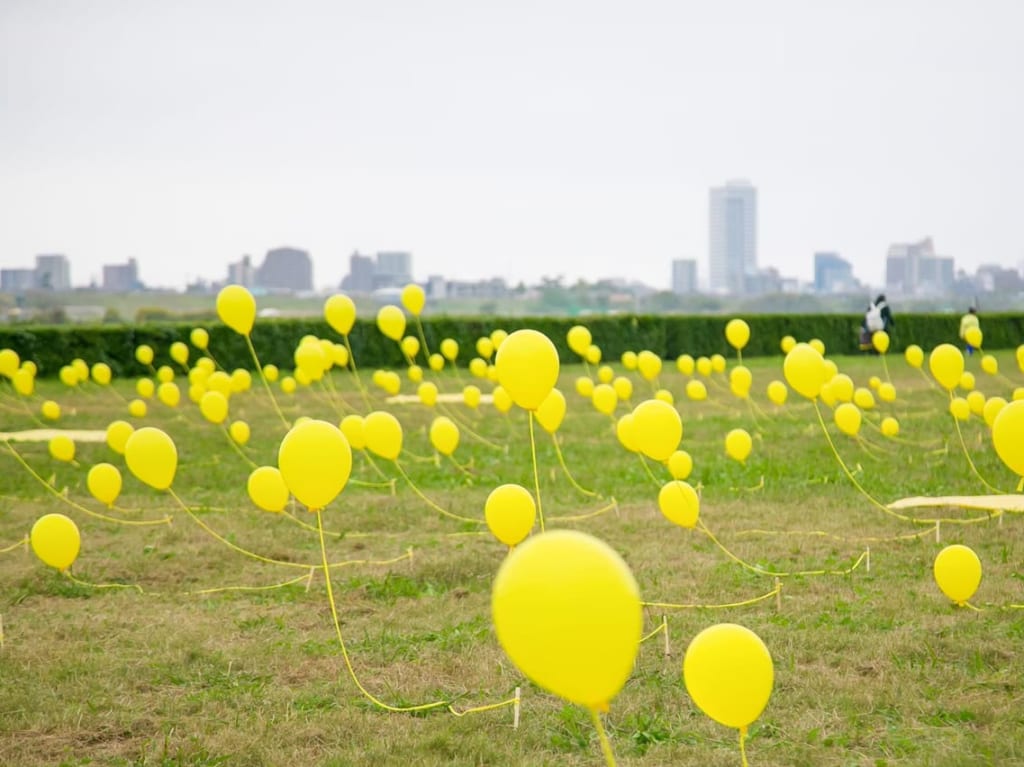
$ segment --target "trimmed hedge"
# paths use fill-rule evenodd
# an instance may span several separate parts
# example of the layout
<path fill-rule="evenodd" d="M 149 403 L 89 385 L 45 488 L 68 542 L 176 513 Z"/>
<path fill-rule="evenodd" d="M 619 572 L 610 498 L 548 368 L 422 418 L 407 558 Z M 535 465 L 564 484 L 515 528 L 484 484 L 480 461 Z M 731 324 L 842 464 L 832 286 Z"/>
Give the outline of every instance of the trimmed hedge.
<path fill-rule="evenodd" d="M 626 315 L 579 318 L 484 318 L 428 317 L 422 322 L 430 350 L 437 351 L 442 339 L 451 337 L 460 343 L 459 365 L 465 366 L 475 354 L 475 340 L 499 327 L 509 332 L 525 327 L 541 331 L 553 340 L 564 362 L 578 361 L 565 342 L 568 329 L 576 324 L 586 324 L 606 360 L 618 360 L 624 351 L 648 349 L 669 360 L 687 352 L 692 355 L 732 354 L 723 333 L 730 316 Z M 134 349 L 144 343 L 155 349 L 154 365 L 172 364 L 167 351 L 174 340 L 188 342 L 191 329 L 198 324 L 180 322 L 133 325 L 57 326 L 0 326 L 0 348 L 12 348 L 24 359 L 35 360 L 41 376 L 52 376 L 77 356 L 89 363 L 106 362 L 117 376 L 140 376 L 150 372 L 135 361 Z M 779 340 L 789 334 L 800 340 L 821 339 L 831 354 L 857 354 L 861 315 L 761 315 L 744 317 L 752 331 L 744 356 L 781 355 Z M 253 329 L 253 342 L 262 363 L 292 369 L 295 344 L 306 335 L 342 340 L 322 319 L 260 319 Z M 927 351 L 942 342 L 958 343 L 959 316 L 933 314 L 899 315 L 892 336 L 891 353 L 900 353 L 913 342 Z M 382 335 L 371 320 L 358 320 L 349 336 L 356 362 L 361 368 L 399 367 L 405 364 L 397 344 Z M 210 335 L 210 348 L 220 364 L 228 369 L 253 366 L 244 339 L 220 323 L 203 323 Z M 1024 314 L 987 314 L 982 320 L 986 349 L 1015 348 L 1024 341 Z M 405 333 L 417 334 L 411 322 Z M 193 359 L 200 352 L 191 348 Z"/>

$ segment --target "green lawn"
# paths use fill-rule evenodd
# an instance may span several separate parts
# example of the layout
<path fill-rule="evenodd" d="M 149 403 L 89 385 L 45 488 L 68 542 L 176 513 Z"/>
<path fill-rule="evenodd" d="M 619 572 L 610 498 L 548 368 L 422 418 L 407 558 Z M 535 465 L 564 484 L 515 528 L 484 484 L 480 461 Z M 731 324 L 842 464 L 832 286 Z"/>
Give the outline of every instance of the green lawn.
<path fill-rule="evenodd" d="M 180 462 L 173 488 L 193 514 L 134 479 L 108 445 L 80 442 L 74 466 L 51 459 L 45 443 L 12 443 L 19 454 L 57 493 L 48 492 L 0 443 L 0 549 L 18 543 L 41 514 L 60 511 L 76 520 L 83 544 L 70 580 L 43 565 L 22 546 L 0 554 L 0 765 L 596 765 L 605 763 L 588 714 L 527 682 L 502 651 L 491 627 L 490 586 L 507 550 L 481 527 L 438 514 L 399 478 L 396 493 L 352 481 L 323 515 L 329 559 L 350 564 L 333 569 L 334 598 L 353 670 L 367 691 L 392 707 L 446 701 L 459 711 L 523 696 L 518 729 L 510 706 L 456 718 L 444 708 L 412 714 L 382 711 L 357 689 L 340 653 L 322 573 L 281 588 L 226 591 L 225 587 L 266 587 L 307 576 L 321 558 L 314 516 L 297 508 L 292 517 L 259 511 L 245 493 L 251 464 L 274 464 L 284 429 L 258 382 L 231 399 L 231 417 L 248 421 L 253 437 L 240 454 L 185 396 L 176 410 L 151 399 L 147 417 L 128 421 L 163 428 L 176 442 Z M 682 445 L 695 459 L 691 482 L 702 487 L 701 520 L 717 538 L 671 525 L 658 511 L 656 494 L 668 471 L 627 452 L 615 439 L 612 422 L 574 392 L 580 367 L 563 368 L 560 384 L 569 410 L 559 434 L 566 463 L 579 484 L 602 497 L 583 496 L 567 481 L 548 433 L 538 430 L 539 479 L 547 527 L 581 529 L 610 543 L 631 566 L 644 600 L 688 607 L 646 607 L 645 633 L 667 621 L 668 651 L 661 632 L 641 644 L 634 673 L 604 718 L 619 765 L 739 765 L 736 733 L 707 719 L 689 700 L 680 674 L 685 646 L 699 630 L 723 620 L 748 626 L 764 640 L 774 659 L 775 690 L 746 747 L 751 765 L 1005 765 L 1024 761 L 1024 668 L 1018 648 L 1024 632 L 1024 610 L 999 609 L 1020 602 L 1024 540 L 1020 518 L 947 508 L 904 512 L 921 518 L 986 519 L 970 525 L 943 522 L 937 543 L 933 524 L 894 519 L 852 485 L 830 450 L 811 404 L 794 395 L 779 409 L 764 396 L 769 380 L 782 378 L 782 358 L 749 360 L 754 380 L 752 404 L 735 399 L 721 373 L 708 381 L 709 401 L 694 403 L 683 394 L 686 379 L 667 362 L 659 383 L 674 393 L 684 426 Z M 948 397 L 897 356 L 888 365 L 899 398 L 866 414 L 859 442 L 838 432 L 827 407 L 821 408 L 839 453 L 859 483 L 882 504 L 910 495 L 985 494 L 986 487 L 970 467 L 948 409 Z M 391 409 L 405 428 L 402 467 L 423 494 L 444 510 L 482 520 L 484 501 L 494 487 L 507 481 L 534 486 L 525 414 L 451 404 L 444 409 L 498 449 L 463 433 L 455 458 L 466 471 L 433 458 L 426 430 L 437 411 L 419 404 L 385 405 L 383 392 L 372 390 L 373 407 Z M 126 413 L 134 381 L 70 391 L 57 381 L 40 381 L 26 411 L 6 381 L 0 387 L 0 431 L 35 428 L 43 398 L 62 405 L 61 429 L 101 429 Z M 931 563 L 942 547 L 956 541 L 974 548 L 985 568 L 974 610 L 953 607 L 932 581 Z M 338 396 L 316 386 L 278 397 L 287 419 L 308 415 L 336 422 L 344 412 L 368 412 L 349 374 L 333 374 Z M 1017 480 L 995 455 L 985 421 L 975 416 L 961 426 L 964 444 L 981 478 L 998 489 L 1013 493 Z M 106 510 L 87 493 L 86 473 L 101 460 L 121 467 L 125 486 L 115 510 Z M 1009 352 L 999 355 L 1003 375 L 988 376 L 969 358 L 983 393 L 1008 398 L 1024 380 Z M 860 386 L 885 373 L 878 356 L 834 360 Z M 739 426 L 753 435 L 753 452 L 744 466 L 724 455 L 724 434 Z M 699 607 L 748 601 L 775 589 L 774 572 L 845 571 L 849 574 L 782 576 L 781 596 L 738 607 Z M 382 480 L 363 454 L 355 454 L 353 479 L 371 484 Z M 88 515 L 68 502 L 123 520 L 171 520 L 170 524 L 124 526 Z M 883 414 L 900 419 L 899 438 L 887 440 L 876 427 Z M 242 555 L 211 535 L 200 523 L 234 546 L 293 566 L 267 563 Z M 441 391 L 458 391 L 469 377 L 437 376 Z M 653 389 L 632 372 L 634 406 Z M 386 477 L 399 477 L 394 465 L 376 458 Z"/>

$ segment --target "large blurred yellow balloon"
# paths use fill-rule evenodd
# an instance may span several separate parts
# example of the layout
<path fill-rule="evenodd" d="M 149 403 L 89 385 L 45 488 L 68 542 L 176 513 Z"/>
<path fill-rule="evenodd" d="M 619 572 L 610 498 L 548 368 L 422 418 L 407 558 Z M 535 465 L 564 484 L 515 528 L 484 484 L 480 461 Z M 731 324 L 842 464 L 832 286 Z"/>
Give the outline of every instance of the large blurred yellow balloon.
<path fill-rule="evenodd" d="M 356 317 L 356 307 L 351 298 L 342 294 L 336 294 L 329 297 L 324 303 L 324 316 L 329 325 L 340 335 L 345 336 L 349 334 L 354 324 Z"/>
<path fill-rule="evenodd" d="M 998 456 L 1015 474 L 1024 477 L 1024 400 L 1016 400 L 1000 408 L 993 421 L 991 429 L 994 448 Z"/>
<path fill-rule="evenodd" d="M 218 316 L 222 322 L 241 335 L 247 335 L 251 332 L 256 316 L 256 302 L 249 290 L 240 285 L 228 285 L 219 292 L 216 301 L 216 308 Z"/>
<path fill-rule="evenodd" d="M 567 342 L 570 350 L 581 357 L 585 357 L 592 342 L 592 337 L 590 331 L 585 326 L 579 325 L 575 325 L 568 330 L 567 335 Z"/>
<path fill-rule="evenodd" d="M 615 410 L 618 402 L 618 398 L 613 387 L 605 382 L 594 387 L 591 396 L 592 403 L 599 412 L 606 415 L 611 415 Z"/>
<path fill-rule="evenodd" d="M 697 494 L 693 487 L 684 481 L 675 480 L 664 484 L 659 492 L 658 501 L 659 509 L 666 518 L 675 524 L 685 528 L 694 528 L 698 519 L 700 502 Z"/>
<path fill-rule="evenodd" d="M 71 438 L 65 435 L 58 435 L 53 437 L 49 440 L 48 447 L 50 455 L 57 460 L 65 462 L 69 462 L 73 460 L 75 455 L 75 443 Z"/>
<path fill-rule="evenodd" d="M 808 344 L 797 343 L 785 357 L 783 369 L 786 380 L 789 386 L 801 395 L 810 399 L 816 398 L 827 379 L 827 372 L 822 354 Z"/>
<path fill-rule="evenodd" d="M 406 319 L 404 314 L 399 307 L 392 305 L 386 305 L 379 310 L 376 319 L 377 325 L 380 331 L 387 337 L 397 342 L 401 339 L 406 327 Z"/>
<path fill-rule="evenodd" d="M 412 316 L 417 317 L 421 314 L 424 308 L 426 299 L 425 293 L 422 287 L 414 283 L 410 283 L 403 288 L 401 294 L 401 302 L 404 307 Z"/>
<path fill-rule="evenodd" d="M 43 563 L 60 571 L 66 571 L 76 559 L 80 549 L 80 535 L 77 527 L 73 521 L 63 514 L 51 513 L 40 517 L 34 524 L 30 533 L 30 541 L 32 550 Z"/>
<path fill-rule="evenodd" d="M 725 335 L 728 342 L 731 346 L 739 351 L 746 347 L 750 337 L 750 329 L 748 324 L 744 320 L 736 318 L 729 321 L 726 326 L 725 331 Z"/>
<path fill-rule="evenodd" d="M 249 476 L 247 483 L 247 491 L 254 504 L 259 508 L 266 511 L 275 513 L 283 511 L 288 502 L 290 494 L 278 467 L 263 466 L 255 469 Z"/>
<path fill-rule="evenodd" d="M 737 461 L 744 462 L 751 452 L 752 448 L 752 441 L 751 437 L 747 431 L 740 428 L 736 428 L 727 433 L 725 441 L 725 450 L 727 455 Z"/>
<path fill-rule="evenodd" d="M 951 344 L 940 344 L 933 349 L 929 356 L 929 368 L 933 376 L 944 389 L 951 391 L 960 383 L 961 376 L 964 371 L 964 360 L 960 349 Z"/>
<path fill-rule="evenodd" d="M 560 427 L 566 412 L 566 401 L 564 396 L 557 388 L 553 388 L 536 411 L 536 419 L 543 429 L 549 433 L 554 434 Z"/>
<path fill-rule="evenodd" d="M 492 594 L 492 615 L 499 643 L 518 668 L 535 683 L 569 701 L 594 710 L 605 710 L 624 685 L 633 669 L 642 631 L 642 612 L 638 587 L 627 565 L 610 545 L 579 531 L 560 530 L 536 535 L 512 551 L 502 564 L 495 579 Z"/>
<path fill-rule="evenodd" d="M 122 478 L 119 470 L 110 463 L 100 463 L 93 466 L 87 474 L 87 487 L 90 493 L 98 500 L 106 505 L 111 506 L 120 494 L 122 487 Z"/>
<path fill-rule="evenodd" d="M 451 456 L 457 448 L 460 437 L 458 426 L 450 419 L 444 416 L 434 418 L 429 430 L 429 439 L 434 448 L 442 455 Z"/>
<path fill-rule="evenodd" d="M 557 382 L 559 371 L 559 358 L 554 344 L 542 333 L 528 328 L 512 332 L 497 351 L 495 362 L 499 383 L 506 389 L 517 406 L 534 412 L 549 394 Z"/>
<path fill-rule="evenodd" d="M 774 672 L 771 655 L 761 639 L 752 631 L 736 624 L 726 623 L 712 626 L 697 634 L 687 648 L 683 664 L 683 676 L 687 691 L 694 702 L 706 715 L 723 725 L 744 731 L 760 716 L 767 704 L 773 688 Z"/>
<path fill-rule="evenodd" d="M 351 449 L 348 442 L 340 430 L 332 424 L 320 420 L 310 419 L 294 426 L 284 437 L 278 450 L 278 467 L 285 484 L 292 495 L 310 510 L 321 510 L 335 499 L 345 486 L 351 473 L 352 459 Z"/>
<path fill-rule="evenodd" d="M 490 531 L 500 542 L 510 546 L 517 545 L 523 541 L 533 528 L 536 515 L 536 505 L 532 495 L 522 486 L 515 484 L 505 484 L 496 488 L 489 494 L 485 504 L 485 520 Z"/>
<path fill-rule="evenodd" d="M 117 453 L 123 455 L 125 451 L 125 447 L 128 439 L 134 431 L 134 427 L 128 422 L 121 420 L 115 420 L 108 425 L 106 432 L 106 441 L 109 447 Z"/>
<path fill-rule="evenodd" d="M 951 600 L 959 606 L 964 606 L 977 590 L 982 576 L 982 568 L 980 560 L 975 552 L 967 546 L 958 544 L 945 547 L 936 557 L 933 566 L 934 578 L 941 591 Z"/>
<path fill-rule="evenodd" d="M 636 437 L 641 452 L 656 461 L 665 462 L 679 446 L 683 432 L 682 420 L 677 410 L 670 405 L 655 398 L 641 403 L 633 410 L 633 420 Z"/>
<path fill-rule="evenodd" d="M 385 411 L 374 411 L 364 418 L 364 431 L 367 448 L 376 455 L 389 460 L 397 460 L 402 449 L 403 433 L 401 425 L 395 416 Z"/>
<path fill-rule="evenodd" d="M 362 450 L 366 448 L 365 424 L 363 416 L 353 414 L 344 417 L 341 422 L 339 427 L 353 449 Z"/>
<path fill-rule="evenodd" d="M 669 457 L 668 464 L 669 472 L 673 479 L 680 480 L 684 480 L 688 478 L 692 471 L 693 467 L 693 460 L 691 456 L 687 451 L 681 450 L 677 450 Z"/>
<path fill-rule="evenodd" d="M 19 368 L 21 363 L 19 355 L 13 350 L 8 348 L 0 349 L 0 375 L 11 379 L 15 373 Z"/>
<path fill-rule="evenodd" d="M 214 424 L 220 424 L 224 422 L 228 415 L 228 400 L 220 391 L 207 391 L 203 396 L 199 404 L 201 413 L 208 421 Z"/>
<path fill-rule="evenodd" d="M 850 436 L 856 436 L 859 432 L 862 421 L 862 417 L 860 409 L 854 404 L 844 402 L 837 407 L 834 412 L 834 420 L 840 431 Z"/>
<path fill-rule="evenodd" d="M 157 490 L 166 490 L 171 486 L 176 472 L 177 464 L 177 451 L 174 442 L 164 431 L 153 427 L 145 427 L 132 432 L 125 445 L 125 457 L 128 468 L 137 479 Z"/>

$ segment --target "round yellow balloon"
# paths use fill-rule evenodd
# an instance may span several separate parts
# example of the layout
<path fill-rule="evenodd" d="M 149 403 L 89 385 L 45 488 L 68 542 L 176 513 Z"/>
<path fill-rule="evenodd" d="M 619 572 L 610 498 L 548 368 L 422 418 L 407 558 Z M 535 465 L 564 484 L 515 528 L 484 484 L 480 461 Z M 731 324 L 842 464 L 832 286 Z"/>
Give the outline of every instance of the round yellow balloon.
<path fill-rule="evenodd" d="M 642 453 L 656 461 L 665 462 L 678 447 L 683 435 L 683 424 L 678 411 L 672 406 L 660 400 L 652 399 L 641 403 L 633 410 L 633 420 L 636 437 Z"/>
<path fill-rule="evenodd" d="M 209 333 L 203 328 L 194 328 L 190 333 L 190 341 L 193 346 L 204 351 L 207 349 L 209 341 Z"/>
<path fill-rule="evenodd" d="M 960 349 L 951 344 L 940 344 L 934 348 L 929 356 L 929 368 L 934 378 L 944 389 L 951 391 L 959 385 L 964 369 L 964 360 Z"/>
<path fill-rule="evenodd" d="M 772 403 L 778 406 L 783 405 L 786 401 L 788 394 L 788 389 L 782 381 L 774 380 L 768 384 L 767 391 L 767 396 Z"/>
<path fill-rule="evenodd" d="M 50 400 L 46 400 L 41 404 L 41 415 L 48 420 L 55 421 L 59 419 L 61 414 L 61 410 L 60 406 L 56 401 Z"/>
<path fill-rule="evenodd" d="M 68 436 L 62 434 L 53 437 L 49 440 L 48 447 L 50 455 L 57 460 L 65 462 L 73 461 L 76 450 L 74 441 Z"/>
<path fill-rule="evenodd" d="M 242 335 L 249 335 L 255 322 L 256 314 L 256 301 L 248 289 L 240 285 L 228 285 L 219 292 L 216 301 L 216 308 L 218 316 L 222 322 L 236 332 Z"/>
<path fill-rule="evenodd" d="M 742 319 L 732 319 L 727 324 L 725 330 L 725 335 L 728 342 L 732 347 L 739 351 L 746 347 L 750 337 L 750 329 L 748 324 Z"/>
<path fill-rule="evenodd" d="M 797 343 L 785 357 L 783 368 L 784 374 L 789 387 L 810 400 L 816 398 L 820 393 L 822 387 L 828 378 L 827 370 L 821 353 L 808 344 Z"/>
<path fill-rule="evenodd" d="M 254 470 L 249 476 L 247 483 L 247 491 L 250 498 L 257 507 L 263 510 L 275 513 L 282 512 L 287 505 L 290 495 L 288 488 L 279 469 L 271 466 L 262 466 Z"/>
<path fill-rule="evenodd" d="M 982 331 L 977 327 L 971 327 L 966 330 L 964 336 L 964 340 L 971 346 L 979 349 L 982 347 L 983 337 Z"/>
<path fill-rule="evenodd" d="M 163 491 L 171 486 L 176 472 L 178 455 L 174 442 L 164 431 L 153 427 L 145 427 L 132 432 L 125 444 L 125 457 L 128 468 L 134 476 L 145 484 L 157 490 Z"/>
<path fill-rule="evenodd" d="M 668 464 L 669 473 L 675 480 L 686 480 L 692 472 L 693 468 L 693 461 L 692 457 L 687 451 L 681 450 L 677 450 L 669 457 Z"/>
<path fill-rule="evenodd" d="M 880 425 L 880 429 L 883 435 L 887 437 L 894 437 L 898 435 L 900 429 L 898 420 L 891 416 L 887 416 L 882 421 Z"/>
<path fill-rule="evenodd" d="M 485 520 L 489 530 L 499 541 L 509 546 L 515 546 L 522 542 L 533 528 L 536 516 L 536 505 L 532 495 L 522 486 L 515 484 L 504 484 L 492 490 L 485 502 Z"/>
<path fill-rule="evenodd" d="M 1020 476 L 1024 477 L 1024 400 L 1015 400 L 999 409 L 993 420 L 991 429 L 994 448 L 998 456 L 1011 471 Z"/>
<path fill-rule="evenodd" d="M 228 400 L 220 391 L 207 391 L 199 402 L 201 414 L 210 422 L 214 424 L 220 424 L 224 422 L 228 415 Z"/>
<path fill-rule="evenodd" d="M 919 369 L 922 367 L 924 360 L 924 353 L 921 347 L 915 344 L 912 344 L 906 348 L 904 355 L 907 362 L 910 366 Z"/>
<path fill-rule="evenodd" d="M 834 420 L 838 428 L 845 434 L 849 436 L 856 436 L 859 432 L 862 422 L 862 415 L 860 409 L 855 405 L 851 403 L 842 403 L 834 411 Z"/>
<path fill-rule="evenodd" d="M 566 413 L 566 401 L 564 396 L 557 388 L 553 388 L 538 408 L 536 412 L 536 418 L 544 430 L 553 435 L 559 429 Z"/>
<path fill-rule="evenodd" d="M 363 417 L 355 414 L 344 416 L 339 426 L 340 429 L 350 444 L 351 448 L 358 450 L 362 450 L 366 448 L 365 424 Z"/>
<path fill-rule="evenodd" d="M 236 420 L 230 424 L 228 431 L 231 438 L 236 444 L 243 446 L 247 444 L 251 436 L 251 430 L 247 422 L 243 420 Z"/>
<path fill-rule="evenodd" d="M 392 305 L 386 305 L 379 310 L 376 319 L 377 325 L 380 331 L 387 337 L 397 342 L 401 339 L 406 327 L 406 319 L 404 314 L 399 307 Z"/>
<path fill-rule="evenodd" d="M 99 463 L 92 467 L 87 476 L 87 487 L 90 493 L 98 500 L 109 507 L 113 505 L 122 490 L 122 477 L 120 471 L 110 463 Z"/>
<path fill-rule="evenodd" d="M 324 303 L 324 316 L 329 325 L 340 335 L 345 336 L 349 334 L 354 324 L 356 317 L 356 306 L 350 297 L 342 294 L 336 294 L 329 297 Z"/>
<path fill-rule="evenodd" d="M 683 676 L 687 691 L 698 708 L 718 723 L 744 731 L 763 713 L 772 692 L 774 677 L 773 661 L 767 647 L 755 633 L 740 625 L 725 623 L 712 626 L 697 634 L 687 648 L 683 664 Z"/>
<path fill-rule="evenodd" d="M 498 641 L 519 670 L 541 687 L 569 701 L 594 710 L 605 710 L 631 674 L 639 646 L 643 619 L 638 587 L 627 565 L 609 545 L 579 531 L 558 530 L 535 536 L 516 548 L 506 557 L 495 578 L 492 594 L 492 614 Z"/>
<path fill-rule="evenodd" d="M 725 442 L 725 451 L 728 456 L 739 462 L 744 462 L 751 452 L 752 448 L 752 439 L 750 435 L 746 430 L 738 428 L 732 430 L 726 435 Z"/>
<path fill-rule="evenodd" d="M 663 515 L 671 522 L 684 528 L 693 529 L 696 525 L 699 514 L 700 500 L 695 490 L 689 483 L 679 480 L 675 480 L 664 484 L 659 492 L 658 501 L 659 508 Z"/>
<path fill-rule="evenodd" d="M 603 383 L 593 387 L 591 398 L 592 403 L 599 412 L 606 415 L 611 415 L 615 410 L 618 402 L 618 398 L 613 387 L 607 383 Z"/>
<path fill-rule="evenodd" d="M 431 424 L 429 431 L 429 439 L 434 448 L 442 455 L 451 456 L 459 445 L 460 435 L 458 427 L 452 420 L 444 416 L 438 416 Z"/>
<path fill-rule="evenodd" d="M 106 432 L 106 441 L 109 447 L 116 453 L 123 455 L 125 451 L 125 447 L 128 439 L 134 431 L 134 427 L 128 422 L 121 420 L 115 420 L 108 425 Z"/>
<path fill-rule="evenodd" d="M 62 572 L 71 567 L 80 550 L 80 536 L 78 528 L 72 520 L 63 514 L 51 513 L 41 517 L 34 523 L 30 533 L 30 542 L 32 550 L 43 563 Z"/>
<path fill-rule="evenodd" d="M 933 566 L 934 578 L 941 591 L 952 601 L 959 606 L 964 606 L 977 590 L 982 576 L 982 568 L 980 560 L 975 552 L 967 546 L 958 544 L 945 547 L 936 557 Z"/>
<path fill-rule="evenodd" d="M 424 309 L 426 298 L 425 292 L 422 287 L 413 283 L 409 283 L 403 288 L 401 294 L 401 302 L 405 309 L 414 317 L 419 317 Z"/>
<path fill-rule="evenodd" d="M 575 325 L 568 330 L 567 335 L 567 342 L 570 350 L 579 356 L 585 358 L 588 350 L 592 342 L 592 337 L 590 331 L 585 326 L 579 325 Z"/>
<path fill-rule="evenodd" d="M 292 495 L 310 510 L 321 510 L 335 499 L 345 486 L 351 473 L 352 461 L 351 447 L 338 427 L 325 421 L 310 419 L 293 427 L 284 437 L 278 450 L 278 467 L 285 484 Z"/>
<path fill-rule="evenodd" d="M 514 332 L 505 339 L 497 353 L 495 363 L 499 382 L 508 392 L 515 404 L 527 410 L 536 411 L 557 383 L 559 372 L 559 360 L 556 348 L 547 336 L 535 330 L 523 329 Z"/>
<path fill-rule="evenodd" d="M 385 411 L 374 411 L 364 418 L 364 431 L 367 448 L 375 454 L 388 460 L 397 460 L 401 452 L 403 439 L 403 433 L 401 425 L 395 416 Z"/>

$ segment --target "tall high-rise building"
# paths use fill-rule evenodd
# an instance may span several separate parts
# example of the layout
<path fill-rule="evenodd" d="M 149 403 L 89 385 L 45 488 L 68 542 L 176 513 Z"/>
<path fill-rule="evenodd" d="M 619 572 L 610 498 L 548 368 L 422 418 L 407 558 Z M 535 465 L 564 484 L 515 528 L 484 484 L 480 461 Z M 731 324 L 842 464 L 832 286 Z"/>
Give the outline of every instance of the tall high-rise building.
<path fill-rule="evenodd" d="M 748 278 L 757 275 L 757 189 L 745 180 L 731 180 L 722 187 L 715 187 L 710 190 L 709 233 L 709 267 L 710 287 L 713 292 L 732 294 L 742 294 L 746 292 Z"/>
<path fill-rule="evenodd" d="M 349 273 L 343 279 L 341 283 L 341 289 L 352 293 L 371 293 L 374 289 L 374 283 L 375 267 L 373 257 L 362 255 L 357 251 L 350 256 Z"/>
<path fill-rule="evenodd" d="M 71 289 L 70 270 L 70 265 L 66 256 L 61 254 L 50 254 L 46 255 L 37 255 L 35 259 L 35 287 L 43 289 L 57 291 L 66 291 Z"/>
<path fill-rule="evenodd" d="M 256 286 L 272 290 L 311 291 L 313 287 L 312 264 L 309 253 L 303 250 L 287 247 L 283 247 L 268 251 L 256 274 Z"/>
<path fill-rule="evenodd" d="M 891 245 L 887 254 L 886 269 L 886 290 L 899 295 L 946 295 L 952 290 L 954 282 L 954 262 L 952 257 L 940 256 L 936 255 L 931 237 L 916 243 L 899 243 Z"/>
<path fill-rule="evenodd" d="M 672 261 L 672 293 L 676 295 L 685 295 L 692 294 L 697 292 L 697 264 L 696 260 L 690 259 L 676 259 Z"/>
<path fill-rule="evenodd" d="M 376 255 L 376 262 L 374 279 L 376 288 L 402 287 L 413 281 L 412 274 L 412 258 L 411 253 L 403 251 L 379 251 Z"/>

